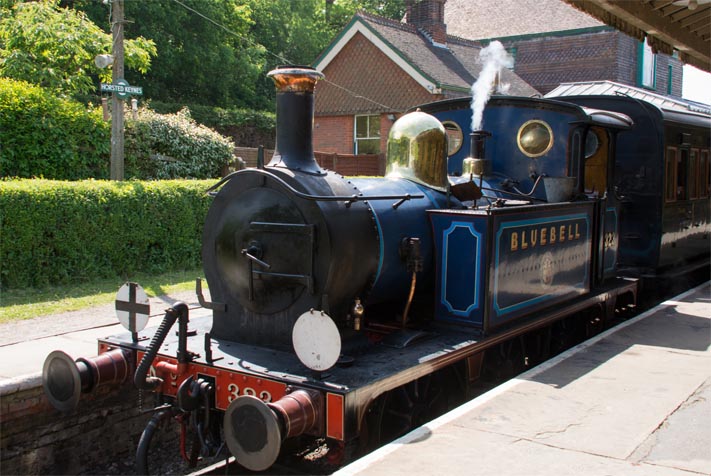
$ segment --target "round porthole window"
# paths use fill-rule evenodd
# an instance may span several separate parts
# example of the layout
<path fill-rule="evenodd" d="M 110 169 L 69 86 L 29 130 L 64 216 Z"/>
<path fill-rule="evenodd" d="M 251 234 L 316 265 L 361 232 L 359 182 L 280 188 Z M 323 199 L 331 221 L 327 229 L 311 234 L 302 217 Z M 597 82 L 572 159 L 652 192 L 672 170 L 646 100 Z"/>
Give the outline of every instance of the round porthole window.
<path fill-rule="evenodd" d="M 600 146 L 600 141 L 596 131 L 590 130 L 586 136 L 585 145 L 585 159 L 592 157 L 598 150 Z"/>
<path fill-rule="evenodd" d="M 553 144 L 553 132 L 551 128 L 546 122 L 539 120 L 531 120 L 523 124 L 519 130 L 517 140 L 519 149 L 526 155 L 533 158 L 542 156 L 550 150 Z"/>
<path fill-rule="evenodd" d="M 444 121 L 442 123 L 445 129 L 446 134 L 447 138 L 448 148 L 448 155 L 451 156 L 458 152 L 461 148 L 463 141 L 463 133 L 459 125 L 454 122 L 450 121 Z"/>

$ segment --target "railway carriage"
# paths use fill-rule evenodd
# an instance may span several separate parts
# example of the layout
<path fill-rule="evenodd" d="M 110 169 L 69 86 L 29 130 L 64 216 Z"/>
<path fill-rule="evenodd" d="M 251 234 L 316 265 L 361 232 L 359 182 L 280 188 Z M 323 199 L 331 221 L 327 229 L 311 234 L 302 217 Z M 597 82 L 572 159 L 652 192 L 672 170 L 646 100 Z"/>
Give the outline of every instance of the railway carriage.
<path fill-rule="evenodd" d="M 616 155 L 618 159 L 612 179 L 614 183 L 613 190 L 621 203 L 622 225 L 620 232 L 620 272 L 627 275 L 654 278 L 673 278 L 696 268 L 708 268 L 711 245 L 711 212 L 710 203 L 711 172 L 709 157 L 711 146 L 711 108 L 679 103 L 650 94 L 641 95 L 608 83 L 605 88 L 619 93 L 601 95 L 598 90 L 572 84 L 563 85 L 551 94 L 554 99 L 589 107 L 624 113 L 634 121 L 633 127 L 618 136 Z M 581 94 L 587 90 L 594 94 Z"/>

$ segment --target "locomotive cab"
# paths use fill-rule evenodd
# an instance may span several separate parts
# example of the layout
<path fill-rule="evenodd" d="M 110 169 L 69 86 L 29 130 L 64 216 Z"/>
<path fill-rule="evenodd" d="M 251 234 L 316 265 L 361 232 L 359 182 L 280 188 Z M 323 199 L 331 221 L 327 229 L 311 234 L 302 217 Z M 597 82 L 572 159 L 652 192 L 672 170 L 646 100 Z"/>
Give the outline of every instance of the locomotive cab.
<path fill-rule="evenodd" d="M 616 274 L 619 202 L 611 187 L 617 133 L 630 127 L 633 122 L 623 114 L 584 108 L 560 102 L 528 98 L 493 97 L 482 114 L 485 131 L 471 131 L 469 142 L 463 139 L 469 127 L 471 112 L 466 99 L 449 100 L 422 106 L 423 110 L 432 114 L 444 123 L 455 147 L 449 158 L 449 173 L 453 175 L 454 188 L 470 183 L 479 187 L 481 197 L 469 203 L 469 211 L 433 210 L 428 212 L 434 229 L 437 263 L 436 319 L 477 327 L 487 332 L 509 325 L 533 311 L 548 308 L 573 296 L 584 294 Z"/>

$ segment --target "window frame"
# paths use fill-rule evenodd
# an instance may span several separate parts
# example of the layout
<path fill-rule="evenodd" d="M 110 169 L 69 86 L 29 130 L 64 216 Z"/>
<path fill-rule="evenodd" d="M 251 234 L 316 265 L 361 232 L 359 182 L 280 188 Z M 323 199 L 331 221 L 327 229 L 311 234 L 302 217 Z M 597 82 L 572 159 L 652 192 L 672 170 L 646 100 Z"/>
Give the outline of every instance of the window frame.
<path fill-rule="evenodd" d="M 363 155 L 359 151 L 359 141 L 369 141 L 378 140 L 378 153 L 382 152 L 381 151 L 380 143 L 381 139 L 380 129 L 381 125 L 381 114 L 360 114 L 354 116 L 353 131 L 353 147 L 354 155 Z M 358 118 L 366 118 L 367 122 L 366 129 L 366 136 L 359 136 L 358 123 Z M 377 136 L 371 136 L 371 118 L 375 117 L 378 121 L 378 132 Z"/>
<path fill-rule="evenodd" d="M 677 198 L 676 188 L 677 180 L 677 156 L 678 148 L 674 147 L 667 147 L 665 155 L 665 166 L 664 177 L 665 181 L 664 192 L 664 198 L 666 203 L 676 202 Z"/>
<path fill-rule="evenodd" d="M 640 42 L 638 48 L 638 65 L 637 63 L 638 74 L 637 81 L 639 86 L 646 89 L 656 90 L 657 60 L 657 55 L 652 50 L 651 46 L 647 43 L 647 39 L 645 37 L 644 41 Z M 649 56 L 651 63 L 651 79 L 650 84 L 645 84 L 645 59 Z"/>
<path fill-rule="evenodd" d="M 699 157 L 699 168 L 700 172 L 699 177 L 700 182 L 699 187 L 699 198 L 709 198 L 711 191 L 711 163 L 709 155 L 709 149 L 701 149 Z"/>
<path fill-rule="evenodd" d="M 692 200 L 698 199 L 702 178 L 700 172 L 700 157 L 698 148 L 693 148 L 689 150 L 688 169 L 689 178 L 688 183 L 688 198 Z"/>

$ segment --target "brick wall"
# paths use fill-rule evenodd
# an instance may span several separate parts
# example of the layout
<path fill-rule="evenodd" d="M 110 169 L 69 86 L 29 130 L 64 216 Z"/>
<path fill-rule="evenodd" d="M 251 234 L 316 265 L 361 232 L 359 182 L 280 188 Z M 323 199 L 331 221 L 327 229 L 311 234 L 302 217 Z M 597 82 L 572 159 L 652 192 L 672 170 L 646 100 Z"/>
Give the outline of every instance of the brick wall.
<path fill-rule="evenodd" d="M 516 46 L 516 54 L 514 71 L 524 80 L 543 94 L 547 93 L 563 82 L 588 81 L 614 79 L 617 68 L 616 57 L 618 44 L 615 32 L 605 31 L 571 36 L 547 37 L 536 37 L 530 39 L 504 43 L 505 48 Z"/>
<path fill-rule="evenodd" d="M 681 97 L 682 93 L 683 65 L 679 59 L 665 54 L 656 54 L 656 77 L 655 82 L 656 88 L 652 91 L 660 94 Z M 641 87 L 638 82 L 639 41 L 631 37 L 620 32 L 615 32 L 618 36 L 618 56 L 617 60 L 618 70 L 617 79 L 612 79 L 621 83 Z M 671 87 L 671 91 L 668 90 L 669 80 L 669 66 L 672 66 Z"/>
<path fill-rule="evenodd" d="M 25 379 L 15 379 L 3 382 L 0 388 L 1 411 L 0 416 L 0 464 L 3 474 L 33 475 L 50 474 L 100 474 L 120 460 L 132 461 L 140 435 L 151 415 L 141 415 L 137 407 L 138 393 L 132 385 L 99 387 L 92 395 L 83 395 L 76 410 L 64 414 L 51 407 L 43 392 L 40 375 Z"/>
<path fill-rule="evenodd" d="M 357 33 L 324 70 L 325 80 L 317 83 L 315 95 L 315 112 L 317 117 L 359 114 L 382 113 L 401 113 L 414 106 L 436 100 L 439 96 L 432 95 L 386 56 L 361 34 Z M 333 86 L 329 81 L 339 85 L 340 87 Z"/>
<path fill-rule="evenodd" d="M 337 116 L 319 116 L 315 117 L 313 134 L 314 149 L 323 152 L 351 154 L 354 149 L 353 143 L 354 125 L 354 116 L 348 115 L 341 115 Z"/>
<path fill-rule="evenodd" d="M 516 47 L 515 72 L 544 95 L 562 83 L 567 82 L 607 80 L 638 87 L 638 41 L 618 31 L 608 30 L 567 36 L 536 36 L 532 38 L 504 41 L 505 48 Z M 657 54 L 656 93 L 667 94 L 667 87 L 669 80 L 669 65 L 672 65 L 672 95 L 681 97 L 682 65 L 679 60 L 667 55 Z"/>
<path fill-rule="evenodd" d="M 447 38 L 446 27 L 444 20 L 444 10 L 446 0 L 409 0 L 407 3 L 407 22 L 427 32 L 431 39 L 436 42 L 442 44 L 446 43 Z"/>

